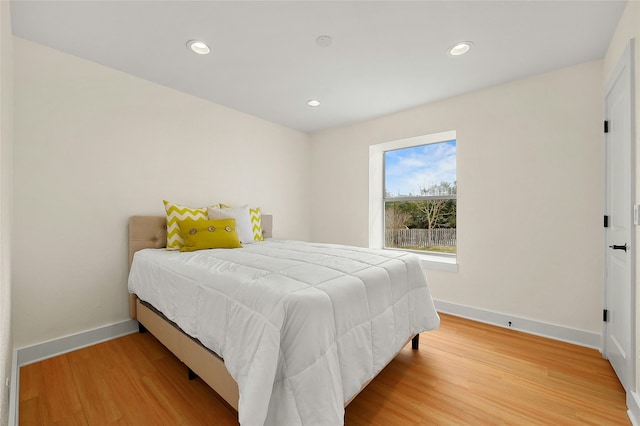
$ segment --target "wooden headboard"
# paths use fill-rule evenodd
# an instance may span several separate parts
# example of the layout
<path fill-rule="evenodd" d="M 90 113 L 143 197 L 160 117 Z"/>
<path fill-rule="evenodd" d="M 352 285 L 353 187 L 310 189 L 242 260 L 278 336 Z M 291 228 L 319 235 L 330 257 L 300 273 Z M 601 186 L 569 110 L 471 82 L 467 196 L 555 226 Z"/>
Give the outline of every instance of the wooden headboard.
<path fill-rule="evenodd" d="M 134 253 L 139 250 L 147 248 L 161 248 L 166 247 L 166 216 L 131 216 L 129 220 L 129 268 L 133 259 Z M 272 215 L 266 215 L 262 214 L 262 224 L 263 236 L 267 239 L 272 237 L 273 218 Z M 135 307 L 136 295 L 130 294 L 130 318 L 136 319 Z"/>

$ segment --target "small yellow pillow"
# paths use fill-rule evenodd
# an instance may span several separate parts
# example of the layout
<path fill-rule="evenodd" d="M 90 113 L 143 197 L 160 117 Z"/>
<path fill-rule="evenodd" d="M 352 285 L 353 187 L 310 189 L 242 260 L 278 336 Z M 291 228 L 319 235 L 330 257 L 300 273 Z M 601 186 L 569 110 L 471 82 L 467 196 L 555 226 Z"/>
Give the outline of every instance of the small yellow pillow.
<path fill-rule="evenodd" d="M 236 224 L 235 219 L 207 220 L 199 220 L 185 219 L 179 223 L 180 231 L 183 241 L 183 245 L 180 251 L 187 252 L 205 249 L 222 248 L 242 248 L 236 230 Z"/>

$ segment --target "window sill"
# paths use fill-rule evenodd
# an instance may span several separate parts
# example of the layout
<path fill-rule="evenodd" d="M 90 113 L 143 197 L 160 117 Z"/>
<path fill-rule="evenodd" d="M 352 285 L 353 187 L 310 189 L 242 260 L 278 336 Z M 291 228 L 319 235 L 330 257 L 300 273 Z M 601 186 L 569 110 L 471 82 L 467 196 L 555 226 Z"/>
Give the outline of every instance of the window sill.
<path fill-rule="evenodd" d="M 457 257 L 453 256 L 445 256 L 433 255 L 421 253 L 417 251 L 411 250 L 406 250 L 385 248 L 384 250 L 397 250 L 409 252 L 417 255 L 421 262 L 421 266 L 425 269 L 438 270 L 453 272 L 458 272 L 458 268 Z"/>
<path fill-rule="evenodd" d="M 421 260 L 421 264 L 423 268 L 427 269 L 454 272 L 458 272 L 458 266 L 456 257 L 448 257 L 432 255 L 422 254 L 418 254 L 418 256 Z"/>

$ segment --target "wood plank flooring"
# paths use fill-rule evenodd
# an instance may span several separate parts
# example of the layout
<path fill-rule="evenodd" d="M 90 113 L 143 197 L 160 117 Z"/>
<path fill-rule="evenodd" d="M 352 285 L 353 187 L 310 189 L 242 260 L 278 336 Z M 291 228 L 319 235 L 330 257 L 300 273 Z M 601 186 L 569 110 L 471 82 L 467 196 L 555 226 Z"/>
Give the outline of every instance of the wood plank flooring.
<path fill-rule="evenodd" d="M 584 425 L 629 425 L 623 389 L 609 364 L 598 351 L 441 314 L 442 322 L 440 330 L 421 334 L 419 351 L 410 350 L 410 343 L 346 409 L 345 425 Z M 186 367 L 148 333 L 131 335 L 22 367 L 20 374 L 19 420 L 24 425 L 238 425 L 236 414 L 226 408 L 208 386 L 199 379 L 188 381 Z"/>

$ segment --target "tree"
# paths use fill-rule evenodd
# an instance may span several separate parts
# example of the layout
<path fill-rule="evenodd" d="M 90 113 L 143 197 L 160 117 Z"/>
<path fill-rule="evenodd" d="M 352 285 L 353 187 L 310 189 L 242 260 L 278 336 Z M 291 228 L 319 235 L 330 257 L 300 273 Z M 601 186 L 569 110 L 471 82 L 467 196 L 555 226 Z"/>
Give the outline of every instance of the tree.
<path fill-rule="evenodd" d="M 401 230 L 406 228 L 411 229 L 427 229 L 426 236 L 418 237 L 421 242 L 412 245 L 420 246 L 424 244 L 431 246 L 436 246 L 434 229 L 445 228 L 456 228 L 456 199 L 448 196 L 457 194 L 457 183 L 443 182 L 427 187 L 420 188 L 418 194 L 409 194 L 409 200 L 397 201 L 386 201 L 385 206 L 386 245 L 397 247 L 408 244 L 403 238 L 407 237 Z M 412 197 L 419 197 L 421 196 L 447 196 L 447 198 L 434 198 L 426 200 L 410 199 Z M 385 198 L 392 198 L 388 192 Z M 421 239 L 426 237 L 426 241 Z"/>
<path fill-rule="evenodd" d="M 449 227 L 453 224 L 455 228 L 455 214 L 456 210 L 455 201 L 450 199 L 430 199 L 416 202 L 418 210 L 422 213 L 422 217 L 428 231 L 428 240 L 430 245 L 433 241 L 432 234 L 432 229 L 437 228 Z M 420 188 L 420 195 L 425 196 L 436 196 L 453 195 L 457 193 L 457 182 L 452 183 L 444 181 L 438 184 L 425 188 Z"/>
<path fill-rule="evenodd" d="M 386 208 L 385 217 L 385 227 L 388 229 L 406 229 L 411 221 L 412 219 L 411 214 L 403 209 L 395 203 L 389 203 Z"/>
<path fill-rule="evenodd" d="M 388 203 L 385 209 L 385 226 L 386 230 L 391 230 L 395 231 L 401 229 L 406 229 L 412 218 L 410 213 L 402 209 L 401 203 Z M 391 236 L 391 241 L 388 241 L 388 245 L 395 247 L 399 246 L 399 232 L 390 232 Z"/>

